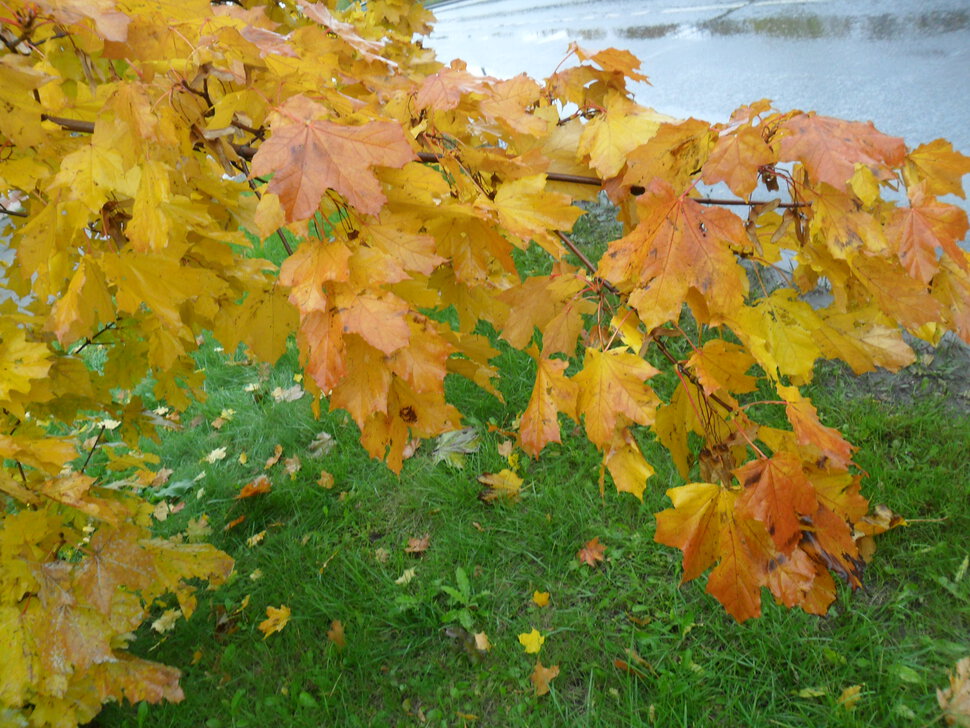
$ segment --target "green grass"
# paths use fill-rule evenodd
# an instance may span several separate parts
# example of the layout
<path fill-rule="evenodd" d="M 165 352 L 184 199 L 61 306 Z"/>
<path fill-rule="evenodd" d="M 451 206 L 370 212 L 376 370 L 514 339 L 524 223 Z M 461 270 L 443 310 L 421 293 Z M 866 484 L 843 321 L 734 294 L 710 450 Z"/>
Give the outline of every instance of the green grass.
<path fill-rule="evenodd" d="M 680 553 L 654 543 L 654 513 L 669 506 L 663 491 L 681 483 L 665 452 L 648 443 L 644 452 L 657 469 L 642 501 L 598 488 L 599 460 L 593 447 L 571 428 L 535 462 L 522 458 L 523 493 L 520 503 L 486 503 L 480 500 L 477 476 L 510 466 L 498 452 L 502 429 L 509 429 L 530 396 L 530 358 L 508 349 L 498 358 L 506 405 L 462 380 L 448 378 L 448 395 L 481 434 L 481 450 L 468 455 L 462 470 L 432 459 L 433 442 L 422 446 L 397 478 L 366 455 L 346 414 L 329 412 L 314 420 L 307 396 L 295 402 L 276 402 L 272 389 L 291 386 L 298 369 L 295 349 L 271 369 L 249 366 L 221 353 L 210 341 L 199 353 L 199 365 L 206 370 L 208 400 L 182 413 L 182 430 L 166 434 L 155 450 L 171 474 L 169 502 L 185 506 L 159 526 L 163 534 L 177 533 L 204 514 L 213 530 L 207 539 L 236 558 L 234 578 L 218 591 L 202 592 L 197 613 L 163 636 L 144 626 L 133 644 L 134 653 L 182 668 L 186 698 L 181 704 L 107 706 L 98 725 L 171 727 L 320 726 L 924 726 L 939 721 L 935 691 L 957 660 L 970 653 L 970 579 L 959 577 L 970 553 L 970 505 L 966 475 L 970 420 L 933 398 L 902 408 L 852 396 L 840 369 L 820 366 L 819 383 L 809 389 L 823 419 L 862 447 L 856 460 L 867 473 L 864 493 L 914 521 L 881 537 L 862 592 L 844 589 L 823 619 L 776 606 L 766 594 L 763 617 L 738 626 L 704 590 L 704 578 L 680 586 Z M 516 637 L 535 628 L 546 637 L 540 660 L 561 669 L 549 695 L 536 699 L 528 679 L 536 659 L 524 652 Z M 277 445 L 303 465 L 291 478 L 281 461 L 268 470 L 273 491 L 245 500 L 233 499 L 241 486 L 259 475 Z M 293 612 L 288 626 L 264 639 L 258 628 L 267 607 L 284 604 Z M 606 562 L 594 570 L 580 564 L 575 553 L 594 536 L 607 546 Z M 309 457 L 307 448 L 320 431 L 331 434 L 335 447 L 322 458 Z M 474 632 L 484 631 L 494 647 L 485 655 L 472 648 L 459 618 Z M 862 696 L 851 712 L 837 703 L 844 689 L 858 685 Z M 326 637 L 334 619 L 344 624 L 347 646 L 341 650 Z M 431 540 L 425 554 L 405 554 L 408 540 L 428 534 Z M 533 591 L 551 592 L 550 605 L 540 608 L 532 602 Z M 335 477 L 331 490 L 315 484 L 323 468 Z M 636 662 L 631 653 L 643 659 L 635 673 L 617 667 L 615 661 Z M 218 430 L 211 424 L 226 408 L 236 414 Z M 227 458 L 209 465 L 204 456 L 222 446 Z M 247 541 L 265 531 L 258 545 Z"/>
<path fill-rule="evenodd" d="M 205 472 L 183 495 L 184 509 L 161 524 L 163 532 L 177 532 L 204 512 L 214 530 L 209 540 L 237 558 L 235 577 L 225 588 L 204 594 L 197 613 L 166 636 L 142 629 L 134 652 L 184 669 L 185 701 L 179 705 L 109 706 L 98 720 L 105 726 L 501 725 L 820 726 L 922 725 L 937 718 L 934 690 L 955 661 L 970 652 L 970 588 L 954 578 L 967 554 L 970 521 L 965 472 L 970 423 L 931 400 L 903 410 L 841 394 L 838 375 L 830 372 L 813 392 L 824 418 L 861 444 L 867 495 L 914 519 L 926 519 L 882 537 L 863 592 L 843 590 L 828 616 L 821 619 L 766 603 L 764 617 L 739 626 L 703 591 L 703 580 L 679 586 L 679 553 L 653 543 L 653 513 L 667 506 L 663 490 L 679 483 L 663 452 L 647 451 L 658 468 L 642 504 L 627 495 L 597 492 L 598 460 L 590 445 L 573 433 L 537 461 L 521 461 L 525 489 L 520 503 L 490 505 L 478 500 L 477 475 L 509 466 L 496 450 L 503 437 L 486 432 L 485 412 L 500 427 L 507 426 L 527 397 L 528 369 L 511 351 L 503 355 L 503 371 L 521 373 L 504 382 L 509 408 L 458 380 L 448 386 L 458 405 L 478 414 L 483 446 L 458 470 L 433 460 L 427 444 L 409 461 L 399 479 L 364 454 L 353 427 L 339 412 L 314 420 L 307 400 L 277 403 L 269 392 L 293 384 L 295 351 L 282 360 L 253 394 L 243 387 L 260 379 L 256 368 L 235 365 L 209 345 L 199 359 L 208 376 L 209 400 L 183 414 L 182 423 L 200 422 L 164 438 L 157 453 L 174 472 L 169 482 L 190 481 Z M 469 648 L 448 614 L 458 605 L 441 587 L 458 588 L 457 568 L 467 574 L 472 629 L 486 632 L 494 648 L 484 656 Z M 550 696 L 534 698 L 528 678 L 534 664 L 516 638 L 536 627 L 546 636 L 541 662 L 561 667 Z M 272 492 L 241 501 L 232 498 L 242 484 L 259 474 L 277 444 L 302 458 L 302 469 L 291 479 L 280 462 L 270 470 Z M 269 605 L 293 610 L 288 627 L 264 640 L 257 627 Z M 580 565 L 575 552 L 594 536 L 607 545 L 607 563 L 596 570 Z M 320 430 L 332 434 L 336 447 L 322 459 L 307 457 L 306 448 Z M 860 684 L 863 696 L 852 713 L 836 704 L 843 688 Z M 326 638 L 333 619 L 344 623 L 347 645 L 341 651 Z M 632 650 L 647 662 L 637 675 L 614 666 Z M 430 534 L 430 547 L 421 557 L 404 553 L 409 538 Z M 227 447 L 227 459 L 210 466 L 201 459 L 215 447 Z M 209 425 L 226 407 L 237 414 L 218 431 Z M 534 590 L 551 592 L 550 606 L 539 608 L 530 601 Z M 336 477 L 330 491 L 314 484 L 324 467 Z M 407 585 L 394 583 L 411 567 L 416 575 Z M 242 514 L 247 520 L 227 532 L 222 527 Z M 251 547 L 246 540 L 265 529 L 264 541 Z"/>

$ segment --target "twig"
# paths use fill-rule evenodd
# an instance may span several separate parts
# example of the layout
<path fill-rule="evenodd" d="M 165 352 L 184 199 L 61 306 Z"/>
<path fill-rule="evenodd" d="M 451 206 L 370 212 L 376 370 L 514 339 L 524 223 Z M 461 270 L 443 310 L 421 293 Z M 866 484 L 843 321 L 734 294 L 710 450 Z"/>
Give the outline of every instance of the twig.
<path fill-rule="evenodd" d="M 0 214 L 4 214 L 9 216 L 24 217 L 28 217 L 28 213 L 21 211 L 11 210 L 6 207 L 2 204 L 0 204 Z"/>
<path fill-rule="evenodd" d="M 82 464 L 81 473 L 83 473 L 90 461 L 93 454 L 96 449 L 105 430 L 106 429 L 104 425 L 102 425 L 94 443 L 91 448 L 83 465 Z"/>

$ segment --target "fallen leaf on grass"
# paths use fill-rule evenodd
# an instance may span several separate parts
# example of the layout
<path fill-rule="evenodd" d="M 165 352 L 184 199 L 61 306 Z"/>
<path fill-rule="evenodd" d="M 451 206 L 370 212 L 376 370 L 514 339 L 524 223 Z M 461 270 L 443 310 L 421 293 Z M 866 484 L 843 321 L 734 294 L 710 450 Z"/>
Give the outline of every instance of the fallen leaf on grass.
<path fill-rule="evenodd" d="M 272 390 L 271 395 L 276 402 L 290 402 L 298 400 L 303 397 L 305 393 L 304 389 L 298 384 L 297 384 L 285 389 L 277 387 Z"/>
<path fill-rule="evenodd" d="M 581 562 L 585 563 L 591 567 L 595 568 L 599 562 L 604 560 L 605 545 L 599 543 L 598 537 L 596 537 L 586 543 L 583 548 L 578 551 L 576 555 Z"/>
<path fill-rule="evenodd" d="M 327 634 L 328 639 L 336 646 L 338 650 L 342 650 L 346 645 L 344 628 L 340 620 L 333 620 Z"/>
<path fill-rule="evenodd" d="M 432 456 L 433 464 L 444 461 L 456 468 L 463 469 L 465 461 L 465 454 L 477 452 L 480 446 L 480 438 L 474 427 L 468 427 L 445 433 L 438 437 Z"/>
<path fill-rule="evenodd" d="M 295 479 L 296 474 L 302 469 L 302 463 L 299 456 L 295 455 L 284 460 L 284 465 L 285 471 L 289 474 L 291 479 Z"/>
<path fill-rule="evenodd" d="M 161 468 L 156 474 L 150 484 L 150 487 L 157 488 L 165 485 L 174 471 L 168 468 Z"/>
<path fill-rule="evenodd" d="M 227 451 L 227 447 L 220 447 L 214 449 L 207 454 L 203 459 L 206 463 L 213 464 L 226 458 Z"/>
<path fill-rule="evenodd" d="M 266 535 L 266 529 L 255 534 L 247 539 L 247 545 L 251 548 L 255 547 L 263 541 Z"/>
<path fill-rule="evenodd" d="M 235 497 L 235 499 L 243 499 L 270 492 L 272 484 L 268 477 L 264 475 L 260 475 L 252 481 L 246 483 Z"/>
<path fill-rule="evenodd" d="M 837 701 L 838 705 L 842 706 L 845 710 L 850 711 L 854 710 L 861 697 L 861 685 L 853 685 L 844 689 Z"/>
<path fill-rule="evenodd" d="M 233 409 L 223 409 L 218 417 L 211 422 L 210 426 L 217 430 L 221 429 L 225 424 L 233 419 L 235 412 Z"/>
<path fill-rule="evenodd" d="M 332 451 L 336 444 L 333 438 L 329 433 L 322 431 L 316 435 L 307 448 L 308 455 L 312 458 L 319 458 L 328 454 Z"/>
<path fill-rule="evenodd" d="M 274 452 L 272 456 L 265 461 L 264 470 L 267 470 L 274 466 L 279 460 L 282 455 L 283 451 L 283 447 L 281 445 L 277 444 L 274 449 Z"/>
<path fill-rule="evenodd" d="M 480 491 L 479 498 L 487 503 L 500 498 L 513 502 L 518 500 L 521 486 L 524 480 L 510 470 L 504 469 L 497 473 L 482 475 L 477 479 L 488 487 Z"/>
<path fill-rule="evenodd" d="M 419 555 L 423 554 L 429 548 L 430 540 L 430 534 L 426 532 L 423 536 L 419 537 L 410 538 L 404 550 L 405 553 Z"/>
<path fill-rule="evenodd" d="M 548 605 L 550 597 L 550 593 L 546 592 L 534 591 L 532 596 L 532 600 L 536 605 L 540 607 L 544 607 Z"/>
<path fill-rule="evenodd" d="M 416 453 L 422 443 L 422 440 L 418 438 L 411 438 L 405 445 L 402 452 L 402 459 L 409 459 Z"/>
<path fill-rule="evenodd" d="M 168 609 L 157 619 L 150 624 L 152 629 L 159 633 L 165 633 L 174 629 L 176 621 L 181 614 L 181 610 L 177 609 Z"/>
<path fill-rule="evenodd" d="M 239 454 L 238 458 L 238 462 L 243 465 L 247 464 L 248 462 L 248 454 L 244 451 Z"/>
<path fill-rule="evenodd" d="M 230 530 L 235 527 L 241 523 L 246 519 L 246 515 L 242 515 L 227 523 L 223 530 L 226 531 Z"/>
<path fill-rule="evenodd" d="M 500 443 L 497 447 L 497 453 L 502 457 L 507 458 L 513 453 L 514 444 L 512 440 L 507 440 Z"/>
<path fill-rule="evenodd" d="M 476 649 L 483 652 L 486 652 L 490 650 L 492 646 L 485 632 L 474 633 L 474 641 Z"/>
<path fill-rule="evenodd" d="M 390 552 L 386 549 L 382 547 L 375 548 L 374 555 L 375 559 L 377 562 L 382 564 L 387 563 L 390 557 Z"/>
<path fill-rule="evenodd" d="M 950 686 L 945 690 L 937 689 L 937 698 L 948 725 L 955 725 L 964 728 L 970 728 L 970 656 L 960 660 L 956 665 L 955 673 L 949 675 Z"/>
<path fill-rule="evenodd" d="M 326 489 L 333 489 L 335 482 L 334 477 L 329 471 L 322 470 L 320 476 L 316 482 L 320 486 Z"/>
<path fill-rule="evenodd" d="M 530 633 L 523 633 L 518 635 L 518 640 L 523 646 L 527 654 L 538 654 L 545 640 L 545 639 L 537 629 L 533 628 Z"/>
<path fill-rule="evenodd" d="M 271 634 L 281 631 L 285 627 L 289 620 L 291 615 L 291 611 L 289 607 L 285 605 L 281 605 L 278 609 L 270 606 L 266 608 L 267 619 L 262 622 L 258 625 L 258 629 L 264 633 L 264 640 Z"/>
<path fill-rule="evenodd" d="M 415 577 L 416 573 L 416 568 L 408 568 L 410 569 L 405 569 L 401 576 L 395 580 L 395 584 L 400 585 L 406 585 Z"/>
<path fill-rule="evenodd" d="M 209 524 L 207 516 L 204 514 L 197 519 L 191 519 L 188 523 L 186 529 L 186 538 L 191 543 L 195 543 L 206 540 L 212 533 L 212 529 Z"/>
<path fill-rule="evenodd" d="M 543 666 L 541 661 L 537 660 L 534 670 L 530 676 L 530 680 L 534 687 L 536 697 L 547 694 L 550 690 L 549 683 L 559 675 L 559 667 L 555 665 L 548 667 Z"/>

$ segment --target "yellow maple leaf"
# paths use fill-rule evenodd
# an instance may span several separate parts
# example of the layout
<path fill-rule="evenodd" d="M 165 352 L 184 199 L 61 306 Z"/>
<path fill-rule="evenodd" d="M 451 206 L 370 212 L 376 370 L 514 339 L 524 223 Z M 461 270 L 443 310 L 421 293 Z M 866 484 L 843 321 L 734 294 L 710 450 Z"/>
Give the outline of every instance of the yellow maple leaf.
<path fill-rule="evenodd" d="M 550 597 L 550 592 L 541 592 L 537 590 L 533 591 L 532 600 L 536 605 L 540 607 L 544 607 L 548 605 Z"/>
<path fill-rule="evenodd" d="M 527 654 L 538 654 L 546 638 L 534 627 L 531 632 L 519 634 L 517 639 L 523 646 Z"/>
<path fill-rule="evenodd" d="M 267 619 L 262 622 L 258 625 L 258 629 L 264 633 L 264 640 L 271 634 L 281 631 L 285 627 L 289 620 L 291 615 L 291 610 L 287 605 L 282 605 L 278 608 L 270 606 L 266 608 Z"/>

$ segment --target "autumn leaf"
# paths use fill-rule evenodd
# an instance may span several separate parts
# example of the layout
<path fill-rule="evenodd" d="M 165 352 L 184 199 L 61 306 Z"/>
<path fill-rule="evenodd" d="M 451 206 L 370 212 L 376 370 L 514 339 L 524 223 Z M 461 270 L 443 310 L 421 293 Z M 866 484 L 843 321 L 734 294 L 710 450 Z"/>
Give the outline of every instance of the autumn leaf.
<path fill-rule="evenodd" d="M 321 119 L 326 113 L 326 108 L 302 95 L 295 95 L 281 108 L 271 137 L 261 145 L 253 160 L 252 173 L 255 177 L 273 174 L 268 190 L 278 195 L 289 220 L 304 220 L 314 215 L 328 187 L 341 193 L 349 203 L 365 214 L 376 214 L 386 201 L 372 168 L 376 166 L 401 167 L 415 156 L 400 126 L 391 122 L 373 121 L 360 126 L 351 126 Z"/>
<path fill-rule="evenodd" d="M 473 634 L 475 644 L 475 648 L 481 652 L 487 652 L 491 650 L 492 646 L 485 632 L 478 632 Z"/>
<path fill-rule="evenodd" d="M 239 493 L 235 497 L 236 500 L 252 497 L 256 495 L 271 492 L 272 484 L 268 477 L 261 475 L 243 486 Z"/>
<path fill-rule="evenodd" d="M 523 479 L 510 470 L 504 469 L 497 473 L 481 475 L 477 480 L 487 486 L 478 497 L 485 502 L 489 502 L 499 499 L 510 501 L 518 501 Z"/>
<path fill-rule="evenodd" d="M 264 470 L 268 470 L 278 463 L 283 453 L 283 449 L 282 445 L 277 444 L 274 449 L 273 453 L 266 461 L 264 466 Z"/>
<path fill-rule="evenodd" d="M 537 660 L 535 667 L 530 676 L 530 681 L 533 685 L 537 697 L 547 694 L 550 690 L 550 682 L 559 675 L 559 667 L 555 665 L 548 667 L 543 666 L 540 660 Z"/>
<path fill-rule="evenodd" d="M 546 592 L 534 591 L 532 597 L 532 601 L 539 607 L 544 607 L 548 605 L 550 597 L 550 593 Z"/>
<path fill-rule="evenodd" d="M 844 689 L 837 700 L 837 704 L 847 711 L 852 711 L 856 708 L 858 703 L 861 698 L 861 692 L 862 686 L 858 685 L 853 685 Z"/>
<path fill-rule="evenodd" d="M 589 541 L 577 552 L 576 557 L 582 562 L 593 568 L 597 566 L 599 562 L 604 560 L 605 545 L 600 543 L 598 537 L 595 537 Z"/>
<path fill-rule="evenodd" d="M 226 458 L 227 452 L 227 447 L 220 447 L 214 449 L 207 454 L 203 459 L 206 463 L 213 464 Z"/>
<path fill-rule="evenodd" d="M 430 534 L 426 533 L 420 537 L 413 537 L 409 539 L 404 550 L 405 553 L 419 556 L 424 554 L 430 546 Z"/>
<path fill-rule="evenodd" d="M 937 689 L 937 699 L 948 725 L 957 725 L 965 728 L 970 725 L 970 657 L 961 659 L 956 665 L 955 671 L 949 675 L 949 686 L 944 689 Z"/>
<path fill-rule="evenodd" d="M 338 650 L 342 650 L 346 646 L 346 642 L 344 628 L 342 622 L 339 620 L 333 620 L 327 634 L 327 638 L 336 646 Z"/>
<path fill-rule="evenodd" d="M 529 633 L 523 633 L 518 635 L 518 640 L 527 654 L 538 654 L 546 638 L 534 627 Z"/>
<path fill-rule="evenodd" d="M 258 625 L 258 629 L 264 633 L 264 640 L 270 635 L 281 631 L 287 624 L 291 615 L 291 611 L 289 607 L 284 604 L 277 608 L 270 606 L 266 608 L 266 612 L 267 618 Z"/>

